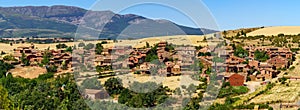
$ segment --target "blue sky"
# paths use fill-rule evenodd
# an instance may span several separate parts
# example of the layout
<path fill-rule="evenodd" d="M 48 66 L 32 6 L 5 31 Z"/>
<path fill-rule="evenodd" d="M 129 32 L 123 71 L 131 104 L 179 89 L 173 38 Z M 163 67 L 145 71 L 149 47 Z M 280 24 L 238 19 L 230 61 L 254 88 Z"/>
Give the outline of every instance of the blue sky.
<path fill-rule="evenodd" d="M 211 12 L 215 19 L 218 25 L 221 30 L 226 29 L 232 29 L 248 27 L 267 26 L 296 25 L 300 25 L 300 14 L 298 13 L 300 9 L 300 0 L 202 0 L 203 2 Z M 132 7 L 122 11 L 121 14 L 126 14 L 131 13 L 140 15 L 151 18 L 160 18 L 167 19 L 180 24 L 193 27 L 197 27 L 192 20 L 183 14 L 166 7 L 153 6 L 145 5 L 138 6 Z M 0 6 L 4 7 L 13 6 L 27 6 L 29 5 L 40 6 L 63 5 L 67 5 L 76 6 L 88 9 L 97 1 L 95 0 L 0 0 Z M 186 6 L 187 9 L 193 6 Z M 197 5 L 195 3 L 195 8 Z"/>

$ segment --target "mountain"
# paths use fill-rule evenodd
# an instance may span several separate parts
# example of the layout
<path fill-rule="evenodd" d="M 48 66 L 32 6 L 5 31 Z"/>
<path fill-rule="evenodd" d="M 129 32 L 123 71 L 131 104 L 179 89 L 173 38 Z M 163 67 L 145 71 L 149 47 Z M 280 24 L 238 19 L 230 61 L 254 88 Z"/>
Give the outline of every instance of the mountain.
<path fill-rule="evenodd" d="M 200 35 L 212 33 L 217 31 L 201 28 L 192 28 L 176 24 L 170 21 L 166 20 L 155 20 L 132 14 L 128 14 L 124 15 L 116 14 L 111 11 L 91 11 L 83 9 L 78 7 L 70 6 L 64 6 L 59 5 L 50 7 L 46 6 L 36 6 L 14 7 L 0 7 L 0 37 L 17 37 L 28 36 L 51 37 L 55 37 L 74 36 L 77 30 L 78 34 L 77 35 L 81 37 L 102 38 L 139 38 L 155 36 L 176 35 Z"/>

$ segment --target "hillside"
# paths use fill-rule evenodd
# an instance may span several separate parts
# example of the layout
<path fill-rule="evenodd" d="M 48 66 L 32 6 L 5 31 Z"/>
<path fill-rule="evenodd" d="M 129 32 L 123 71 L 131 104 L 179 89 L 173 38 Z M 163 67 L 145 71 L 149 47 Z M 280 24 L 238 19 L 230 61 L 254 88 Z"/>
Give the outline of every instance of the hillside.
<path fill-rule="evenodd" d="M 244 28 L 232 30 L 226 30 L 222 32 L 222 35 L 226 37 L 226 38 L 230 38 L 235 37 L 238 35 L 240 35 L 244 33 L 246 33 L 247 36 L 248 34 L 249 33 L 262 28 L 264 27 L 255 27 L 253 28 Z"/>
<path fill-rule="evenodd" d="M 101 38 L 115 38 L 119 36 L 124 39 L 129 38 L 140 38 L 156 36 L 175 35 L 201 35 L 216 32 L 212 30 L 206 29 L 192 28 L 184 26 L 178 25 L 170 21 L 166 20 L 155 20 L 146 18 L 141 16 L 130 14 L 124 15 L 116 14 L 110 11 L 91 11 L 76 7 L 72 6 L 28 6 L 24 7 L 0 7 L 0 37 L 17 37 L 26 36 L 24 37 L 35 36 L 47 37 L 50 35 L 46 34 L 50 31 L 55 32 L 52 36 L 56 37 L 69 36 L 73 36 L 77 29 L 80 24 L 81 34 L 83 36 L 92 36 L 98 39 L 98 33 L 102 31 Z M 29 31 L 23 31 L 21 32 L 17 30 L 31 30 Z M 63 33 L 65 34 L 58 34 Z"/>
<path fill-rule="evenodd" d="M 277 26 L 275 27 L 267 27 L 251 32 L 246 35 L 249 36 L 255 36 L 259 35 L 272 36 L 272 35 L 275 36 L 279 34 L 292 35 L 296 35 L 300 34 L 300 26 Z"/>

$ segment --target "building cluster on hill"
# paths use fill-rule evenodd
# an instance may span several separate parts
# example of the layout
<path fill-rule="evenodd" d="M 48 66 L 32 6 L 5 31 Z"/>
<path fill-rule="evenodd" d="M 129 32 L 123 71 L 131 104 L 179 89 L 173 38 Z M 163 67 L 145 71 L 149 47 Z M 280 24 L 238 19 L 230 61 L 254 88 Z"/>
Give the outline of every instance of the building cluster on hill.
<path fill-rule="evenodd" d="M 193 46 L 175 46 L 162 41 L 152 46 L 146 46 L 142 48 L 133 48 L 130 46 L 118 46 L 107 48 L 103 48 L 100 53 L 96 54 L 97 49 L 92 49 L 88 50 L 84 49 L 78 49 L 74 51 L 73 61 L 73 65 L 79 65 L 80 63 L 87 66 L 88 70 L 95 69 L 99 72 L 102 73 L 134 72 L 136 74 L 165 74 L 169 76 L 173 75 L 188 74 L 195 74 L 199 70 L 194 70 L 193 67 L 197 63 L 194 61 L 200 61 L 203 65 L 200 77 L 205 77 L 209 80 L 208 73 L 212 71 L 223 74 L 225 81 L 229 81 L 232 86 L 242 86 L 247 81 L 268 81 L 276 77 L 280 72 L 280 70 L 289 68 L 292 63 L 294 54 L 289 48 L 271 47 L 255 47 L 247 46 L 238 48 L 233 46 L 227 46 L 220 48 L 204 47 L 198 50 Z M 224 59 L 220 61 L 213 61 L 219 59 Z"/>
<path fill-rule="evenodd" d="M 293 52 L 287 48 L 271 47 L 256 47 L 246 46 L 242 48 L 247 52 L 244 57 L 237 57 L 235 54 L 235 50 L 230 46 L 219 49 L 224 51 L 222 51 L 210 49 L 209 47 L 205 47 L 197 51 L 199 60 L 205 65 L 206 69 L 211 68 L 215 69 L 218 72 L 224 72 L 224 79 L 230 82 L 231 85 L 236 86 L 243 86 L 245 81 L 266 81 L 276 77 L 280 72 L 280 70 L 289 68 L 292 63 L 293 56 Z M 214 52 L 218 53 L 217 57 L 223 58 L 225 61 L 214 63 L 213 58 L 214 57 L 209 54 L 204 53 L 212 53 Z M 260 60 L 259 57 L 265 55 L 266 60 Z M 205 71 L 202 72 L 205 73 Z"/>
<path fill-rule="evenodd" d="M 196 51 L 195 47 L 191 46 L 177 47 L 173 47 L 173 45 L 166 42 L 160 42 L 155 45 L 150 47 L 138 48 L 133 48 L 130 46 L 116 46 L 108 48 L 103 48 L 100 54 L 95 53 L 96 49 L 84 50 L 86 49 L 80 49 L 74 50 L 75 56 L 73 56 L 73 65 L 80 65 L 80 63 L 85 65 L 89 65 L 89 69 L 94 69 L 99 70 L 98 72 L 104 73 L 108 73 L 108 71 L 119 72 L 123 72 L 126 70 L 139 74 L 154 74 L 154 73 L 170 75 L 179 75 L 185 73 L 191 73 L 190 69 L 190 65 L 194 64 L 195 53 Z M 97 68 L 92 68 L 95 67 Z"/>
<path fill-rule="evenodd" d="M 37 50 L 33 44 L 30 46 L 20 46 L 13 50 L 14 51 L 13 54 L 9 55 L 7 55 L 6 61 L 7 62 L 11 64 L 25 66 L 44 66 L 48 67 L 50 66 L 63 67 L 67 69 L 67 68 L 71 68 L 72 57 L 71 53 L 66 51 L 66 50 L 61 49 L 55 50 L 48 50 L 50 49 L 42 50 Z M 25 65 L 24 60 L 26 60 L 28 61 Z M 12 58 L 7 58 L 10 57 Z"/>

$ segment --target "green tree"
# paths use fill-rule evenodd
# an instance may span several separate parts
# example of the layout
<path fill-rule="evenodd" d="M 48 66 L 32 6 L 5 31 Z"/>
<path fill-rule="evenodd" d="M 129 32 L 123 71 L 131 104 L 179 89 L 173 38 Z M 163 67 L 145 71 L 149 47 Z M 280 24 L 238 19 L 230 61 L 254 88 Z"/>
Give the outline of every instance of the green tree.
<path fill-rule="evenodd" d="M 50 63 L 50 59 L 52 55 L 49 51 L 50 50 L 46 50 L 43 55 L 43 58 L 41 63 L 44 65 L 48 65 Z"/>
<path fill-rule="evenodd" d="M 11 55 L 7 55 L 3 57 L 3 60 L 8 61 L 17 61 L 17 59 L 15 59 L 13 55 L 9 54 Z"/>
<path fill-rule="evenodd" d="M 174 94 L 177 95 L 181 95 L 181 90 L 178 86 L 174 91 Z"/>
<path fill-rule="evenodd" d="M 208 41 L 207 40 L 206 36 L 204 36 L 203 41 L 204 42 Z"/>
<path fill-rule="evenodd" d="M 146 42 L 146 48 L 150 48 L 150 46 L 148 42 Z"/>
<path fill-rule="evenodd" d="M 58 67 L 54 65 L 48 65 L 47 64 L 46 69 L 48 73 L 53 73 L 57 72 L 57 69 Z"/>
<path fill-rule="evenodd" d="M 102 45 L 102 43 L 97 43 L 96 46 L 96 51 L 95 49 L 96 54 L 101 54 L 104 48 Z"/>
<path fill-rule="evenodd" d="M 91 78 L 88 78 L 84 80 L 83 79 L 82 86 L 85 90 L 86 89 L 101 89 L 102 87 L 100 81 L 95 77 Z"/>
<path fill-rule="evenodd" d="M 62 44 L 60 43 L 56 45 L 57 50 L 58 49 L 66 48 L 69 47 L 65 44 Z"/>
<path fill-rule="evenodd" d="M 268 60 L 269 58 L 268 54 L 264 51 L 262 51 L 256 50 L 254 53 L 254 59 L 259 61 L 264 62 Z"/>
<path fill-rule="evenodd" d="M 94 48 L 94 44 L 90 43 L 88 44 L 84 47 L 85 50 L 89 50 L 93 48 Z"/>
<path fill-rule="evenodd" d="M 118 98 L 118 102 L 122 104 L 124 104 L 128 103 L 133 96 L 132 95 L 131 91 L 130 90 L 126 88 L 126 89 L 123 90 L 120 94 Z"/>
<path fill-rule="evenodd" d="M 73 52 L 73 48 L 70 46 L 66 48 L 66 52 L 68 52 L 72 53 Z"/>
<path fill-rule="evenodd" d="M 81 42 L 78 44 L 78 47 L 85 47 L 85 43 Z"/>
<path fill-rule="evenodd" d="M 197 89 L 195 85 L 194 84 L 190 84 L 187 89 L 187 90 L 190 96 L 191 95 L 193 94 L 191 93 L 195 93 Z"/>
<path fill-rule="evenodd" d="M 21 61 L 25 66 L 29 66 L 30 64 L 30 62 L 26 57 L 25 53 L 22 53 L 21 60 Z"/>
<path fill-rule="evenodd" d="M 107 90 L 110 95 L 116 94 L 120 94 L 124 88 L 122 83 L 121 79 L 117 78 L 110 78 L 105 82 L 104 86 L 106 90 Z"/>
<path fill-rule="evenodd" d="M 146 56 L 145 61 L 147 62 L 151 62 L 158 59 L 159 56 L 157 56 L 157 49 L 158 45 L 156 45 L 158 44 L 154 45 L 154 47 L 152 47 L 149 51 L 149 52 Z"/>
<path fill-rule="evenodd" d="M 10 103 L 10 101 L 8 97 L 8 93 L 6 89 L 1 85 L 0 86 L 0 109 L 9 109 Z"/>
<path fill-rule="evenodd" d="M 66 70 L 68 69 L 68 65 L 64 59 L 62 63 L 61 65 L 62 65 L 61 69 Z"/>
<path fill-rule="evenodd" d="M 236 49 L 234 51 L 234 55 L 241 58 L 245 58 L 245 57 L 249 56 L 249 55 L 248 51 L 244 49 L 240 46 L 236 47 Z"/>

